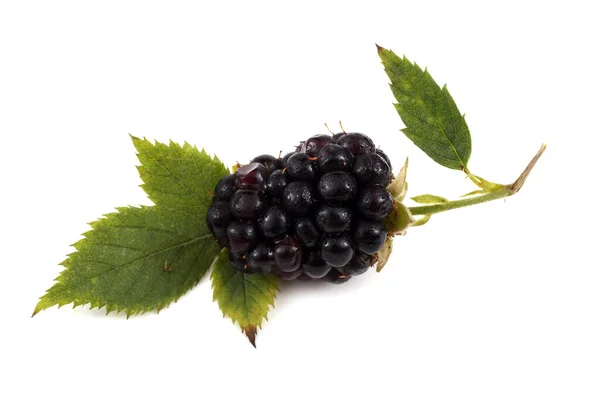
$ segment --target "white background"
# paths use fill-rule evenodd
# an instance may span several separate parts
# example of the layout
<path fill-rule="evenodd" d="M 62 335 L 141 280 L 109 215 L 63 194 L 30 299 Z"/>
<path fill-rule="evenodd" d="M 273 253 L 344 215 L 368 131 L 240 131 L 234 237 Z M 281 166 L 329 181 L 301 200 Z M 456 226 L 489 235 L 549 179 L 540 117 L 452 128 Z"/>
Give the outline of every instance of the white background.
<path fill-rule="evenodd" d="M 125 399 L 243 398 L 276 399 L 364 398 L 383 399 L 600 399 L 600 277 L 598 257 L 598 146 L 600 102 L 597 15 L 592 1 L 471 3 L 455 1 L 331 2 L 35 2 L 4 1 L 0 7 L 0 217 L 1 246 L 0 398 Z M 433 193 L 454 198 L 473 189 L 462 173 L 443 169 L 429 159 L 398 131 L 402 126 L 375 49 L 375 42 L 428 67 L 437 82 L 446 84 L 468 121 L 474 142 L 470 170 L 493 181 L 511 183 L 544 141 L 549 147 L 521 192 L 515 197 L 433 217 L 429 224 L 397 239 L 393 258 L 380 275 L 372 271 L 341 286 L 284 285 L 254 349 L 217 307 L 207 280 L 163 312 L 129 319 L 86 308 L 53 308 L 29 318 L 38 299 L 62 268 L 58 266 L 90 222 L 124 204 L 150 204 L 138 186 L 137 161 L 128 133 L 162 141 L 190 141 L 232 164 L 266 152 L 289 151 L 296 142 L 342 121 L 346 130 L 366 132 L 389 154 L 397 169 L 408 155 L 410 195 Z"/>

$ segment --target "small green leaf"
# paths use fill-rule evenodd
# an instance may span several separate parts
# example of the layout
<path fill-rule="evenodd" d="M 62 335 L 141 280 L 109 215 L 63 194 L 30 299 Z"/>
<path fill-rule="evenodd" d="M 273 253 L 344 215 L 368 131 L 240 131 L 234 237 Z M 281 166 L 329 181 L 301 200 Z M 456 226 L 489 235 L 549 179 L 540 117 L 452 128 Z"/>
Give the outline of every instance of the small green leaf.
<path fill-rule="evenodd" d="M 279 279 L 271 274 L 251 274 L 242 272 L 235 269 L 229 260 L 227 252 L 224 248 L 214 261 L 214 268 L 211 274 L 214 301 L 217 301 L 220 308 L 224 315 L 232 319 L 234 323 L 237 322 L 254 347 L 257 330 L 261 325 L 263 318 L 266 319 L 270 306 L 274 305 L 276 293 L 279 289 Z"/>
<path fill-rule="evenodd" d="M 426 215 L 421 218 L 417 219 L 411 226 L 411 227 L 415 227 L 425 225 L 430 220 L 431 216 L 432 215 Z"/>
<path fill-rule="evenodd" d="M 467 165 L 471 152 L 471 140 L 469 130 L 464 118 L 460 113 L 446 86 L 442 88 L 435 82 L 427 70 L 423 71 L 417 64 L 409 61 L 406 57 L 400 58 L 391 51 L 378 46 L 378 52 L 390 80 L 392 92 L 398 103 L 394 105 L 406 127 L 403 131 L 408 137 L 432 159 L 442 165 L 452 169 L 468 171 Z"/>
<path fill-rule="evenodd" d="M 72 303 L 76 306 L 90 303 L 90 308 L 106 307 L 107 313 L 124 311 L 129 316 L 155 310 L 159 311 L 177 299 L 198 283 L 220 250 L 202 218 L 195 219 L 186 214 L 155 206 L 151 207 L 124 207 L 91 224 L 92 229 L 84 234 L 84 238 L 73 245 L 77 251 L 71 254 L 62 264 L 65 268 L 56 279 L 57 283 L 49 289 L 36 306 L 34 314 L 55 305 L 61 306 Z"/>
<path fill-rule="evenodd" d="M 381 271 L 387 263 L 392 253 L 393 247 L 393 240 L 391 237 L 387 237 L 385 243 L 377 254 L 377 262 L 376 271 L 381 273 Z"/>
<path fill-rule="evenodd" d="M 428 194 L 423 194 L 425 195 L 420 195 L 410 198 L 414 201 L 421 204 L 434 204 L 447 203 L 448 201 L 447 199 L 439 196 Z"/>
<path fill-rule="evenodd" d="M 402 202 L 406 194 L 408 187 L 406 180 L 407 174 L 408 161 L 408 157 L 403 166 L 393 181 L 388 185 L 387 190 L 391 193 L 392 197 L 398 201 Z"/>
<path fill-rule="evenodd" d="M 479 189 L 480 190 L 475 190 L 461 196 L 462 197 L 467 197 L 475 195 L 484 194 L 487 192 L 485 190 Z"/>
<path fill-rule="evenodd" d="M 500 184 L 488 181 L 481 177 L 473 174 L 469 174 L 468 176 L 471 180 L 474 183 L 482 189 L 484 193 L 489 193 L 494 192 L 505 189 L 505 185 Z"/>
<path fill-rule="evenodd" d="M 217 157 L 211 158 L 204 150 L 200 151 L 194 146 L 186 143 L 182 146 L 173 142 L 168 145 L 157 142 L 153 144 L 149 140 L 132 137 L 133 143 L 137 151 L 141 164 L 138 168 L 141 177 L 144 182 L 141 186 L 155 204 L 190 214 L 203 216 L 211 203 L 212 199 L 211 192 L 222 177 L 230 173 Z"/>

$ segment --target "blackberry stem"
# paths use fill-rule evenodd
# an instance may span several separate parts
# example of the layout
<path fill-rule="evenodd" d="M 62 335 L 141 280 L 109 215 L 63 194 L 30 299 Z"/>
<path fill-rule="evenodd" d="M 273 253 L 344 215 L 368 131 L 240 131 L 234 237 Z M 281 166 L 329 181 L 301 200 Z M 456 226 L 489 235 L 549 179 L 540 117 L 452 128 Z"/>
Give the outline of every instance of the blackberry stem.
<path fill-rule="evenodd" d="M 497 189 L 479 196 L 470 197 L 463 199 L 451 201 L 444 203 L 421 206 L 408 207 L 413 216 L 424 215 L 431 215 L 459 208 L 466 207 L 494 200 L 508 197 L 514 195 L 520 190 L 531 171 L 539 159 L 546 149 L 546 145 L 544 143 L 538 152 L 533 158 L 528 165 L 514 183 L 507 185 L 502 185 Z"/>

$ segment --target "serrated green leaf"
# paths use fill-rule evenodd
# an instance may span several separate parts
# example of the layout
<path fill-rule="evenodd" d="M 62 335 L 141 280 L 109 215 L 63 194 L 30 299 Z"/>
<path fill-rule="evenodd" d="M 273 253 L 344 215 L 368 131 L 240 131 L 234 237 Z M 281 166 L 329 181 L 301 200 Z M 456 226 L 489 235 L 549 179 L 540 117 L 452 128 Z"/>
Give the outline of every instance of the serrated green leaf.
<path fill-rule="evenodd" d="M 144 183 L 141 186 L 155 204 L 194 215 L 204 215 L 212 200 L 211 193 L 217 183 L 223 177 L 230 172 L 217 157 L 210 157 L 204 150 L 200 151 L 194 146 L 186 143 L 182 146 L 171 141 L 168 145 L 156 142 L 154 144 L 150 141 L 132 136 L 133 143 L 137 151 L 141 164 L 138 168 L 140 176 Z"/>
<path fill-rule="evenodd" d="M 471 140 L 469 130 L 463 115 L 459 111 L 446 86 L 442 88 L 435 82 L 427 70 L 423 70 L 415 63 L 410 62 L 406 57 L 400 58 L 391 51 L 378 46 L 378 52 L 387 74 L 391 81 L 390 86 L 394 96 L 398 102 L 395 107 L 406 127 L 402 131 L 433 160 L 448 168 L 468 171 L 466 167 L 471 153 Z"/>
<path fill-rule="evenodd" d="M 237 322 L 255 348 L 255 336 L 263 321 L 267 316 L 270 307 L 274 305 L 276 293 L 279 289 L 279 279 L 271 274 L 250 274 L 241 272 L 234 268 L 229 260 L 227 252 L 224 248 L 215 260 L 211 276 L 213 291 L 213 298 L 218 304 L 224 315 L 232 319 L 234 323 Z"/>
<path fill-rule="evenodd" d="M 113 311 L 124 311 L 127 316 L 164 308 L 177 299 L 199 282 L 220 250 L 212 235 L 208 231 L 203 218 L 193 218 L 186 214 L 156 206 L 152 207 L 123 207 L 91 224 L 92 229 L 84 234 L 84 238 L 73 245 L 77 251 L 71 254 L 62 264 L 65 268 L 56 279 L 57 283 L 49 289 L 36 306 L 34 314 L 55 305 L 61 306 L 71 303 L 75 306 L 87 304 L 92 308 L 105 306 L 107 313 Z"/>
<path fill-rule="evenodd" d="M 421 204 L 434 204 L 447 203 L 448 201 L 447 199 L 440 196 L 433 195 L 429 194 L 423 194 L 425 195 L 420 195 L 410 198 L 414 201 Z"/>

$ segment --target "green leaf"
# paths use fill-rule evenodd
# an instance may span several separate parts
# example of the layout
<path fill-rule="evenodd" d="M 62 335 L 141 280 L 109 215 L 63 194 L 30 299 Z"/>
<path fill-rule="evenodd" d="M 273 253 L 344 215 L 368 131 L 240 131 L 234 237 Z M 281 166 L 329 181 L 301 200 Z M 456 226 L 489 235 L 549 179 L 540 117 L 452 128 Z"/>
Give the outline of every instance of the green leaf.
<path fill-rule="evenodd" d="M 390 87 L 397 101 L 395 107 L 406 127 L 402 131 L 433 160 L 444 166 L 452 169 L 468 171 L 467 165 L 471 152 L 471 140 L 469 130 L 464 118 L 460 113 L 446 86 L 442 88 L 435 82 L 427 70 L 423 71 L 417 64 L 409 61 L 406 57 L 400 58 L 391 51 L 378 46 L 378 52 L 391 83 Z"/>
<path fill-rule="evenodd" d="M 391 194 L 395 200 L 402 202 L 406 194 L 408 187 L 406 180 L 407 174 L 408 161 L 407 157 L 403 166 L 400 170 L 398 174 L 392 182 L 388 185 L 387 189 Z"/>
<path fill-rule="evenodd" d="M 279 281 L 277 277 L 271 274 L 249 274 L 236 270 L 229 260 L 227 252 L 225 248 L 215 260 L 211 276 L 213 291 L 213 298 L 218 304 L 224 315 L 232 319 L 234 323 L 237 322 L 254 347 L 257 330 L 261 325 L 263 318 L 266 319 L 270 306 L 274 305 L 276 293 L 279 289 Z"/>
<path fill-rule="evenodd" d="M 473 174 L 469 174 L 468 176 L 471 180 L 474 183 L 482 189 L 484 193 L 490 193 L 505 189 L 505 185 L 500 184 L 488 181 L 481 177 Z"/>
<path fill-rule="evenodd" d="M 199 282 L 220 250 L 212 235 L 208 231 L 203 218 L 192 218 L 188 215 L 158 206 L 150 207 L 123 207 L 90 224 L 93 229 L 83 234 L 84 238 L 73 245 L 77 251 L 71 254 L 62 264 L 65 268 L 56 279 L 57 283 L 42 297 L 36 307 L 33 315 L 52 306 L 72 303 L 76 306 L 90 303 L 90 308 L 106 307 L 107 313 L 124 311 L 129 316 L 155 310 L 159 311 L 177 299 Z"/>
<path fill-rule="evenodd" d="M 434 204 L 447 203 L 448 201 L 447 199 L 440 196 L 433 195 L 429 194 L 423 194 L 425 195 L 420 195 L 410 198 L 414 201 L 421 204 Z"/>
<path fill-rule="evenodd" d="M 481 189 L 479 190 L 475 190 L 465 194 L 460 197 L 467 197 L 481 194 L 485 194 L 486 192 L 487 191 Z"/>
<path fill-rule="evenodd" d="M 382 247 L 377 254 L 377 262 L 376 271 L 379 272 L 384 268 L 388 261 L 392 253 L 393 249 L 393 242 L 392 238 L 388 236 Z"/>
<path fill-rule="evenodd" d="M 431 215 L 424 215 L 423 217 L 416 220 L 411 226 L 411 227 L 415 227 L 424 225 L 428 222 L 430 221 Z"/>
<path fill-rule="evenodd" d="M 230 172 L 217 157 L 211 158 L 204 150 L 200 151 L 194 146 L 186 143 L 182 146 L 173 142 L 168 145 L 156 142 L 154 144 L 147 140 L 131 136 L 133 143 L 137 151 L 141 164 L 138 168 L 141 177 L 144 182 L 141 186 L 155 204 L 194 215 L 204 215 L 212 200 L 211 193 L 217 183 L 223 177 Z"/>

